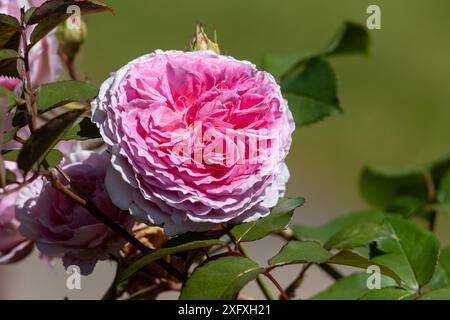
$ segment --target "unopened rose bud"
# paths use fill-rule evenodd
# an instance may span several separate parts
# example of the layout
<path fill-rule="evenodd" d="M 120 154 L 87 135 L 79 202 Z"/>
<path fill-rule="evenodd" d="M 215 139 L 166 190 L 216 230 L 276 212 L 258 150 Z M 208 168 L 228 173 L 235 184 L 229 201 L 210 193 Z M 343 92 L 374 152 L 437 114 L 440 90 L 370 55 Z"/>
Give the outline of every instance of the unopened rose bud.
<path fill-rule="evenodd" d="M 219 46 L 217 43 L 216 35 L 214 41 L 210 40 L 207 35 L 203 28 L 203 26 L 197 24 L 197 28 L 196 33 L 193 38 L 191 42 L 191 51 L 209 50 L 213 51 L 219 54 L 220 54 L 220 50 Z"/>
<path fill-rule="evenodd" d="M 72 61 L 78 52 L 81 46 L 87 38 L 87 27 L 84 21 L 80 20 L 79 25 L 74 27 L 72 22 L 69 18 L 57 28 L 57 33 L 56 33 L 59 43 L 61 51 Z"/>

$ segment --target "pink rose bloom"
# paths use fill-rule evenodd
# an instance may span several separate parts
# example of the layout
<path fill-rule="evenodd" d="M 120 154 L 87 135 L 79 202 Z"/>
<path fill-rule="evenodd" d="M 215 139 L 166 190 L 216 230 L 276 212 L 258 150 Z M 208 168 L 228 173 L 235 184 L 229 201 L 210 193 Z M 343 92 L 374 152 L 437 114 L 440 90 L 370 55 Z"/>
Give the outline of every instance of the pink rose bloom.
<path fill-rule="evenodd" d="M 115 253 L 127 242 L 102 223 L 97 220 L 84 208 L 76 204 L 53 188 L 49 182 L 43 179 L 38 179 L 20 191 L 16 203 L 16 210 L 17 218 L 21 223 L 19 230 L 24 236 L 35 241 L 39 250 L 46 255 L 53 257 L 61 257 L 66 268 L 72 265 L 79 266 L 82 274 L 87 275 L 91 273 L 97 261 L 107 259 L 110 253 Z M 104 182 L 109 159 L 107 155 L 88 151 L 80 151 L 70 155 L 62 167 L 69 176 L 94 202 L 99 208 L 112 219 L 126 228 L 131 229 L 133 223 L 130 216 L 113 205 L 105 189 Z"/>
<path fill-rule="evenodd" d="M 20 89 L 22 82 L 20 79 L 12 77 L 4 76 L 0 76 L 0 87 L 2 87 L 12 92 L 16 92 Z"/>
<path fill-rule="evenodd" d="M 15 214 L 15 204 L 17 193 L 12 193 L 0 198 L 0 264 L 13 263 L 23 258 L 32 251 L 33 243 L 21 235 L 18 231 L 19 222 L 17 220 Z M 18 173 L 15 163 L 7 161 L 5 163 L 5 167 L 13 172 Z"/>
<path fill-rule="evenodd" d="M 33 242 L 22 236 L 18 230 L 20 224 L 16 217 L 15 208 L 15 204 L 19 191 L 15 191 L 5 196 L 0 196 L 0 264 L 6 264 L 16 262 L 25 257 L 31 252 L 33 246 Z M 79 144 L 74 141 L 63 141 L 58 144 L 57 148 L 65 155 L 80 148 Z M 17 177 L 21 177 L 21 174 L 15 162 L 5 161 L 5 167 L 14 173 Z M 4 150 L 20 148 L 20 144 L 16 143 L 14 140 L 4 145 L 2 149 Z M 16 187 L 16 183 L 6 187 L 6 191 Z"/>
<path fill-rule="evenodd" d="M 111 76 L 102 86 L 98 98 L 92 104 L 93 120 L 99 127 L 104 140 L 110 147 L 112 166 L 107 175 L 106 186 L 115 204 L 124 210 L 129 209 L 131 214 L 151 224 L 163 225 L 167 234 L 179 234 L 184 232 L 206 230 L 219 223 L 238 223 L 252 221 L 266 216 L 284 193 L 289 174 L 285 162 L 291 143 L 291 135 L 295 128 L 292 116 L 276 82 L 270 74 L 258 70 L 250 63 L 219 55 L 209 51 L 184 52 L 176 51 L 157 51 L 131 62 Z"/>
<path fill-rule="evenodd" d="M 59 77 L 62 70 L 62 66 L 60 58 L 58 54 L 58 43 L 53 31 L 32 48 L 30 52 L 30 59 L 31 81 L 34 86 L 56 81 Z M 38 7 L 46 1 L 44 0 L 0 0 L 0 13 L 1 13 L 13 16 L 20 20 L 20 5 L 23 4 L 26 10 L 32 7 Z"/>

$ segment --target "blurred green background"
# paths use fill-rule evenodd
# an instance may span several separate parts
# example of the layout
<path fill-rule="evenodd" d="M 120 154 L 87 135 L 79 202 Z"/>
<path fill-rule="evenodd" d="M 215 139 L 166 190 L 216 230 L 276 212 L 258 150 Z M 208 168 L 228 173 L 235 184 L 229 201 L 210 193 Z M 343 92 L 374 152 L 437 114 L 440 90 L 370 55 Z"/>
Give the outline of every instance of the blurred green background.
<path fill-rule="evenodd" d="M 223 53 L 260 65 L 265 54 L 284 54 L 321 49 L 329 40 L 341 23 L 347 19 L 365 24 L 367 18 L 366 9 L 371 3 L 381 6 L 382 30 L 369 31 L 372 41 L 370 56 L 339 57 L 331 60 L 338 77 L 340 98 L 346 113 L 297 131 L 288 161 L 292 176 L 287 194 L 306 196 L 307 204 L 296 212 L 296 222 L 311 225 L 319 225 L 335 216 L 366 208 L 359 195 L 357 185 L 358 175 L 364 164 L 403 165 L 416 164 L 432 160 L 450 152 L 450 40 L 450 0 L 387 0 L 383 1 L 345 0 L 194 0 L 187 1 L 163 0 L 103 0 L 115 7 L 116 15 L 101 14 L 88 17 L 89 37 L 79 59 L 80 71 L 99 85 L 109 74 L 139 56 L 157 49 L 186 49 L 195 29 L 196 23 L 202 22 L 210 32 L 216 28 Z M 84 291 L 68 292 L 65 286 L 66 274 L 60 266 L 53 273 L 33 256 L 18 264 L 1 268 L 0 298 L 82 298 L 86 299 L 99 298 L 112 281 L 113 267 L 107 263 L 99 265 L 88 281 L 83 281 Z M 250 249 L 253 257 L 263 263 L 280 249 L 281 242 L 272 237 L 254 244 Z M 312 270 L 302 287 L 301 297 L 307 297 L 332 283 L 319 270 Z M 450 219 L 440 216 L 438 223 L 438 231 L 443 245 L 450 243 Z M 299 268 L 291 267 L 275 275 L 285 284 Z M 245 290 L 259 298 L 256 286 L 252 284 Z"/>

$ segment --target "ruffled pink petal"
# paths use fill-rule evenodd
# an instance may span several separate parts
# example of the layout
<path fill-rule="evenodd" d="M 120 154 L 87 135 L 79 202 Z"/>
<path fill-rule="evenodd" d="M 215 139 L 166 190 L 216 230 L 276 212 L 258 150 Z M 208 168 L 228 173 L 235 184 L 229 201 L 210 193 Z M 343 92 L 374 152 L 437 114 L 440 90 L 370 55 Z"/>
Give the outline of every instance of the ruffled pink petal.
<path fill-rule="evenodd" d="M 250 63 L 219 55 L 209 51 L 186 52 L 176 51 L 157 51 L 131 62 L 113 74 L 101 87 L 99 96 L 92 104 L 93 120 L 99 127 L 100 131 L 112 154 L 112 169 L 107 173 L 106 187 L 116 205 L 124 209 L 129 209 L 132 214 L 149 223 L 164 226 L 166 232 L 172 234 L 208 229 L 216 223 L 251 221 L 267 215 L 284 191 L 289 175 L 284 161 L 291 145 L 291 136 L 295 126 L 292 116 L 276 82 L 270 74 L 258 70 Z"/>

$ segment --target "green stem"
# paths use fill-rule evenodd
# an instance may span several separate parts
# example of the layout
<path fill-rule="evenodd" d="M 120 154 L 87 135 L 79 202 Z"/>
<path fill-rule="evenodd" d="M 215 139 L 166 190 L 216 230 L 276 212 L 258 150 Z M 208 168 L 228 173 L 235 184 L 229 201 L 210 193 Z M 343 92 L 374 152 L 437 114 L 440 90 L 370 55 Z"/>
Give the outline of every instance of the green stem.
<path fill-rule="evenodd" d="M 427 190 L 428 199 L 431 204 L 434 204 L 436 201 L 436 188 L 434 182 L 433 177 L 430 171 L 425 171 L 422 173 L 424 178 Z M 437 214 L 436 210 L 432 210 L 429 215 L 428 219 L 429 225 L 429 230 L 434 231 L 436 222 Z"/>
<path fill-rule="evenodd" d="M 335 280 L 337 280 L 343 277 L 343 275 L 336 269 L 332 266 L 328 264 L 318 264 L 317 266 Z M 296 236 L 292 230 L 292 229 L 289 228 L 286 230 L 273 233 L 287 241 L 301 241 L 303 240 Z"/>
<path fill-rule="evenodd" d="M 437 212 L 433 210 L 433 211 L 430 212 L 429 221 L 429 229 L 430 231 L 434 231 L 436 223 L 437 213 Z"/>
<path fill-rule="evenodd" d="M 339 280 L 339 279 L 343 278 L 343 275 L 336 269 L 331 265 L 327 264 L 318 264 L 319 268 L 325 272 L 332 278 L 335 280 Z"/>
<path fill-rule="evenodd" d="M 262 291 L 265 297 L 269 300 L 275 300 L 274 296 L 273 296 L 271 291 L 264 279 L 262 275 L 258 275 L 256 280 L 258 285 Z"/>
<path fill-rule="evenodd" d="M 303 282 L 306 272 L 312 265 L 310 262 L 309 264 L 308 264 L 304 266 L 299 274 L 294 280 L 288 287 L 286 287 L 285 291 L 289 297 L 290 298 L 294 298 L 296 290 L 300 287 Z"/>
<path fill-rule="evenodd" d="M 21 8 L 21 27 L 20 25 L 21 33 L 22 48 L 23 58 L 22 56 L 23 62 L 22 79 L 24 86 L 24 90 L 25 97 L 27 104 L 27 108 L 30 118 L 29 127 L 31 132 L 35 131 L 37 124 L 37 112 L 36 99 L 32 86 L 30 73 L 30 69 L 29 52 L 28 43 L 27 26 L 25 22 L 24 23 L 25 12 L 24 8 Z"/>
<path fill-rule="evenodd" d="M 287 300 L 289 300 L 289 297 L 283 288 L 276 279 L 272 276 L 268 270 L 266 270 L 263 274 L 272 282 L 279 291 L 280 293 L 280 299 Z"/>
<path fill-rule="evenodd" d="M 258 275 L 257 279 L 256 280 L 258 285 L 266 298 L 266 299 L 271 300 L 275 300 L 275 299 L 268 285 L 265 281 L 262 275 Z M 241 252 L 244 257 L 249 258 L 249 255 L 247 250 L 243 244 L 241 243 L 240 242 L 239 247 Z"/>

